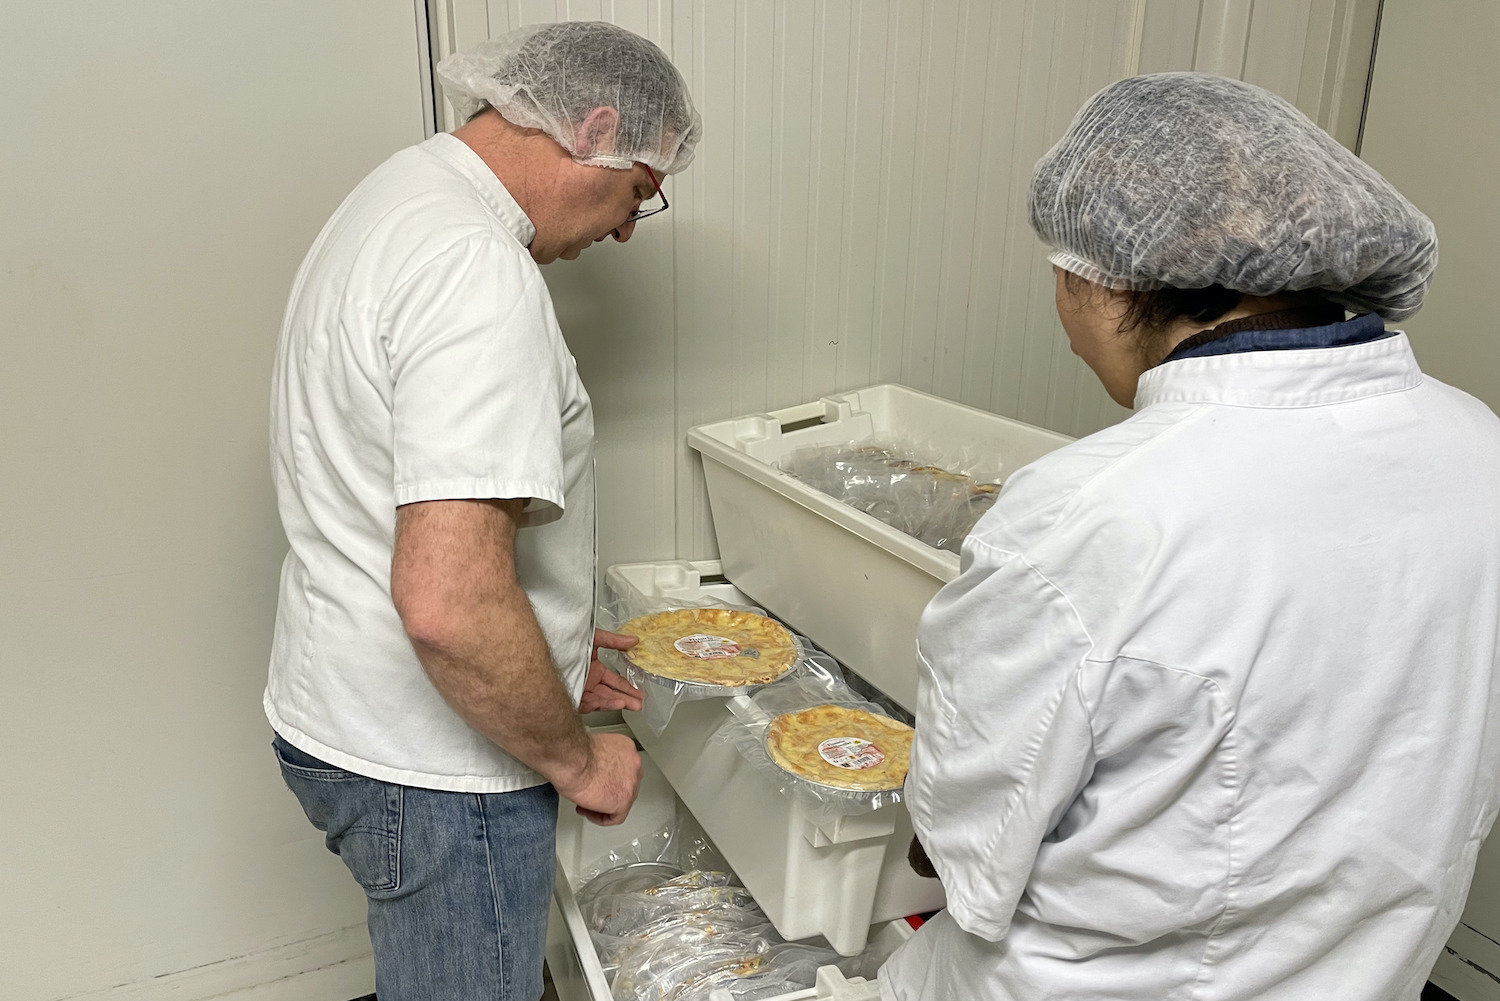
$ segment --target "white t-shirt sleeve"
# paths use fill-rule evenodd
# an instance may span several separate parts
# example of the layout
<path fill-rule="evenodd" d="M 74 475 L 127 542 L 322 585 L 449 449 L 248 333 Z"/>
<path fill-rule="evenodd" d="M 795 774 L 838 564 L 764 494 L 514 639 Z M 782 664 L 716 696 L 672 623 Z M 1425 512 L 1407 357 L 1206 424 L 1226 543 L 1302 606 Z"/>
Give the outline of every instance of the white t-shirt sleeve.
<path fill-rule="evenodd" d="M 453 243 L 397 287 L 384 306 L 383 324 L 393 379 L 394 487 L 396 505 L 439 499 L 530 498 L 562 507 L 565 483 L 562 450 L 560 353 L 549 294 L 538 273 L 503 244 L 486 235 L 474 235 Z"/>
<path fill-rule="evenodd" d="M 997 550 L 970 538 L 972 562 L 958 578 L 942 590 L 924 613 L 919 639 L 919 700 L 918 723 L 906 789 L 914 826 L 944 883 L 950 914 L 965 931 L 995 942 L 1004 937 L 1033 867 L 1038 847 L 1088 780 L 1094 764 L 1089 716 L 1078 687 L 1078 670 L 1091 644 L 1066 598 L 1020 554 Z"/>

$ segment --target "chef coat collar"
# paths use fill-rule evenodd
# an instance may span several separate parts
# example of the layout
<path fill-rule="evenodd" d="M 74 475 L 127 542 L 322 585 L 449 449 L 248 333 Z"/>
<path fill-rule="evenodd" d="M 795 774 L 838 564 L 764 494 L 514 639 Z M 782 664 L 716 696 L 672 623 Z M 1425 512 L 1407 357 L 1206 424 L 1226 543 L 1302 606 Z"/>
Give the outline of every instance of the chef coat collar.
<path fill-rule="evenodd" d="M 1366 314 L 1344 321 L 1340 307 L 1332 306 L 1338 315 L 1309 323 L 1297 321 L 1298 316 L 1318 316 L 1319 310 L 1293 310 L 1239 318 L 1188 338 L 1175 347 L 1164 361 L 1258 350 L 1285 350 L 1334 347 L 1374 340 L 1389 336 L 1382 319 L 1377 314 Z"/>
<path fill-rule="evenodd" d="M 1174 359 L 1145 372 L 1139 379 L 1134 404 L 1138 410 L 1155 403 L 1170 402 L 1206 403 L 1270 408 L 1320 406 L 1411 389 L 1423 378 L 1404 332 L 1351 343 L 1350 339 L 1370 335 L 1370 319 L 1364 317 L 1323 328 L 1314 328 L 1301 343 L 1308 346 L 1257 345 L 1228 353 Z M 1281 336 L 1295 331 L 1272 331 Z"/>
<path fill-rule="evenodd" d="M 506 229 L 525 247 L 529 247 L 536 234 L 535 226 L 499 179 L 478 154 L 461 140 L 447 133 L 438 133 L 429 140 L 430 149 L 472 182 L 483 201 L 495 214 Z"/>

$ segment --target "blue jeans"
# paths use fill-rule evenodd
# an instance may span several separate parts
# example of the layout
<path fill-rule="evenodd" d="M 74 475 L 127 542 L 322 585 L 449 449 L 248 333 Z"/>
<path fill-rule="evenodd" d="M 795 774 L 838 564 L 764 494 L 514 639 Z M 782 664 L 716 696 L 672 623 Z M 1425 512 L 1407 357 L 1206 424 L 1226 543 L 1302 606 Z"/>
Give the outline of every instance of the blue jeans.
<path fill-rule="evenodd" d="M 541 997 L 548 906 L 554 878 L 557 794 L 550 784 L 501 794 L 452 793 L 386 783 L 336 768 L 275 737 L 272 744 L 285 780 L 315 827 L 325 832 L 328 849 L 338 855 L 367 894 L 369 931 L 375 956 L 376 989 L 381 1001 L 531 1001 Z"/>

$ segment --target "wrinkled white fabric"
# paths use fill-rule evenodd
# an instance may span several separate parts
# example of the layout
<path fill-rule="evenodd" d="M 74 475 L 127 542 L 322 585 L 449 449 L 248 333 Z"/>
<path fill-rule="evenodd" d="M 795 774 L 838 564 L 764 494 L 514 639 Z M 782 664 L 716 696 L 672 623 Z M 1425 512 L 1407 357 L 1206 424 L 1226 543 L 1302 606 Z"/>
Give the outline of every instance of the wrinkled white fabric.
<path fill-rule="evenodd" d="M 1357 313 L 1374 312 L 1396 321 L 1418 311 L 1437 264 L 1437 238 L 1433 224 L 1380 175 L 1278 95 L 1249 83 L 1201 73 L 1166 73 L 1127 78 L 1102 89 L 1078 113 L 1066 133 L 1036 165 L 1029 192 L 1030 222 L 1040 238 L 1053 247 L 1052 263 L 1094 282 L 1115 289 L 1200 288 L 1216 284 L 1254 296 L 1316 288 Z"/>
<path fill-rule="evenodd" d="M 272 727 L 293 745 L 331 764 L 384 781 L 451 791 L 503 793 L 545 781 L 470 726 L 438 694 L 415 654 L 389 596 L 396 506 L 423 501 L 480 498 L 532 498 L 516 540 L 516 570 L 564 683 L 577 699 L 585 681 L 591 635 L 594 568 L 593 422 L 591 406 L 558 326 L 546 284 L 526 248 L 535 232 L 527 217 L 485 163 L 459 139 L 441 133 L 390 158 L 359 185 L 324 227 L 297 275 L 277 348 L 271 409 L 272 459 L 279 512 L 291 548 L 283 566 L 265 709 Z"/>
<path fill-rule="evenodd" d="M 663 51 L 651 41 L 607 22 L 572 21 L 525 26 L 445 58 L 436 66 L 436 76 L 461 122 L 488 104 L 513 124 L 542 130 L 582 163 L 627 170 L 639 161 L 664 174 L 677 173 L 691 164 L 702 127 L 684 80 Z M 596 108 L 612 108 L 619 114 L 617 126 L 604 146 L 583 148 L 589 134 L 580 130 Z"/>
<path fill-rule="evenodd" d="M 1414 999 L 1462 909 L 1476 854 L 1496 815 L 1500 730 L 1500 421 L 1479 402 L 1420 373 L 1404 335 L 1348 347 L 1233 354 L 1168 362 L 1142 377 L 1133 418 L 1057 451 L 1018 471 L 964 546 L 962 574 L 936 596 L 921 620 L 918 727 L 906 791 L 915 826 L 943 879 L 950 906 L 896 954 L 881 973 L 886 1001 L 1190 1001 L 1390 1001 Z"/>

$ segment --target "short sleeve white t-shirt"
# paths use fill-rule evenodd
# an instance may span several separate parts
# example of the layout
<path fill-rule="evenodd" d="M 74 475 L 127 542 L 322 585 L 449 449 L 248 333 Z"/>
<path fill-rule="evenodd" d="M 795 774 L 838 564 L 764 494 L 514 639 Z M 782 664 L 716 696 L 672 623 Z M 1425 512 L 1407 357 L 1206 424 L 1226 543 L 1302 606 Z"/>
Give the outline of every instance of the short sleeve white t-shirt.
<path fill-rule="evenodd" d="M 535 229 L 495 175 L 469 147 L 449 134 L 441 134 L 392 156 L 353 191 L 325 225 L 296 277 L 276 351 L 271 408 L 271 455 L 280 514 L 291 548 L 282 570 L 265 711 L 274 729 L 295 746 L 342 768 L 381 780 L 450 791 L 503 793 L 545 781 L 467 724 L 442 698 L 421 667 L 390 598 L 396 506 L 441 499 L 531 498 L 517 540 L 517 571 L 564 683 L 577 699 L 585 680 L 591 636 L 595 557 L 592 411 L 539 270 L 526 249 Z"/>

